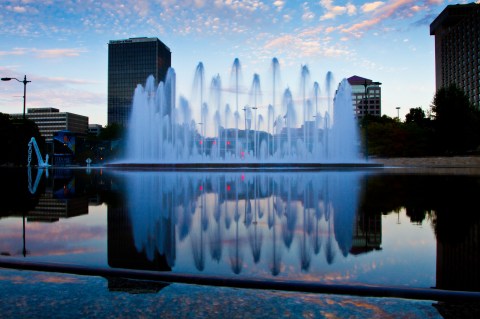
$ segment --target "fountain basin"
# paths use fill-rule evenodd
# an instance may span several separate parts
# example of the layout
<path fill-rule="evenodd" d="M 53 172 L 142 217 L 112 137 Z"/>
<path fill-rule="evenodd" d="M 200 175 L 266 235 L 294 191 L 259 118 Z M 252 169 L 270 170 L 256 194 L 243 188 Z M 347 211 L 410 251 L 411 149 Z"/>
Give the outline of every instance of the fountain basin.
<path fill-rule="evenodd" d="M 206 170 L 210 169 L 219 170 L 233 170 L 240 169 L 262 171 L 260 170 L 277 171 L 286 171 L 307 170 L 316 171 L 320 170 L 343 169 L 376 168 L 381 168 L 385 166 L 380 163 L 367 162 L 363 163 L 279 163 L 242 163 L 236 162 L 232 163 L 218 162 L 211 162 L 207 163 L 110 163 L 106 165 L 107 167 L 131 169 L 174 170 Z"/>

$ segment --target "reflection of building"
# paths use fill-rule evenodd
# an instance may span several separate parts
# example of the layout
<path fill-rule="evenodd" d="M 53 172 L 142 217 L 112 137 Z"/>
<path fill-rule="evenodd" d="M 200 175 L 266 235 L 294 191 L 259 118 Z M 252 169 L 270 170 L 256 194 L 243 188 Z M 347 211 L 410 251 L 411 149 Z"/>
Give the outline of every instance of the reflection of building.
<path fill-rule="evenodd" d="M 436 19 L 430 24 L 430 35 L 435 35 L 435 54 L 436 86 L 437 90 L 454 83 L 464 90 L 471 102 L 479 108 L 480 98 L 480 61 L 479 57 L 480 45 L 480 4 L 471 3 L 462 5 L 458 4 L 454 5 L 448 5 Z"/>
<path fill-rule="evenodd" d="M 352 87 L 352 100 L 356 117 L 360 119 L 367 114 L 374 116 L 381 116 L 381 88 L 378 84 L 378 82 L 373 82 L 372 80 L 361 77 L 355 75 L 347 79 L 349 83 Z"/>
<path fill-rule="evenodd" d="M 159 254 L 157 250 L 152 259 L 148 259 L 146 251 L 138 251 L 135 245 L 134 231 L 129 211 L 126 204 L 119 203 L 114 207 L 108 207 L 108 263 L 111 268 L 120 268 L 146 270 L 171 271 L 165 256 Z M 162 235 L 166 238 L 171 238 L 174 227 L 169 225 L 164 230 L 168 230 Z M 155 238 L 148 239 L 154 241 L 161 239 Z M 172 224 L 169 218 L 168 224 Z M 142 236 L 142 234 L 137 234 L 137 236 Z"/>
<path fill-rule="evenodd" d="M 53 222 L 57 221 L 61 218 L 69 218 L 88 214 L 88 197 L 82 194 L 80 195 L 76 194 L 76 178 L 72 176 L 70 171 L 62 171 L 62 173 L 58 173 L 56 172 L 51 184 L 46 187 L 44 192 L 40 193 L 37 205 L 33 209 L 28 212 L 27 219 L 30 222 Z"/>
<path fill-rule="evenodd" d="M 382 237 L 382 218 L 381 214 L 359 214 L 356 219 L 356 221 L 353 235 L 352 246 L 350 250 L 350 254 L 357 255 L 369 252 L 373 250 L 377 250 L 381 249 Z"/>
<path fill-rule="evenodd" d="M 55 222 L 62 218 L 69 218 L 88 214 L 88 197 L 83 197 L 64 199 L 57 198 L 53 193 L 45 193 L 40 195 L 38 203 L 34 209 L 28 212 L 27 219 L 28 222 Z"/>
<path fill-rule="evenodd" d="M 153 294 L 158 293 L 162 289 L 170 285 L 168 283 L 152 281 L 136 280 L 132 279 L 117 277 L 108 277 L 108 287 L 109 291 L 120 292 L 125 292 L 133 294 L 145 294 L 149 293 Z"/>
<path fill-rule="evenodd" d="M 125 126 L 127 123 L 132 104 L 133 93 L 137 85 L 145 83 L 148 76 L 153 75 L 157 82 L 165 80 L 166 74 L 168 69 L 171 65 L 171 54 L 170 49 L 157 38 L 144 38 L 133 38 L 122 40 L 113 40 L 109 42 L 108 63 L 108 124 L 119 124 Z"/>
<path fill-rule="evenodd" d="M 471 226 L 466 229 L 462 229 L 460 236 L 443 236 L 443 241 L 437 237 L 436 284 L 436 287 L 440 289 L 471 291 L 480 291 L 480 257 L 479 253 L 480 249 L 480 222 L 477 218 Z M 455 234 L 449 226 L 448 230 Z"/>

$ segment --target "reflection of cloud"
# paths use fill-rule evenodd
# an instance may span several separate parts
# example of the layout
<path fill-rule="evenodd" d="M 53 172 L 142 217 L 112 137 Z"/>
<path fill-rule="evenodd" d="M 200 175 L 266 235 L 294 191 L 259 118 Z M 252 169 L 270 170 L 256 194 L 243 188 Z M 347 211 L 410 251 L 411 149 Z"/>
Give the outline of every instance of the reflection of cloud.
<path fill-rule="evenodd" d="M 71 276 L 67 275 L 43 274 L 34 274 L 27 276 L 0 276 L 0 281 L 9 281 L 15 284 L 23 284 L 46 283 L 55 283 L 59 284 L 68 283 L 83 283 L 83 281 L 76 277 Z"/>
<path fill-rule="evenodd" d="M 51 224 L 31 223 L 27 223 L 26 228 L 26 247 L 29 254 L 36 255 L 47 256 L 81 254 L 97 251 L 97 248 L 84 244 L 86 241 L 97 240 L 103 240 L 106 236 L 106 230 L 104 226 L 92 226 L 74 225 L 59 223 Z M 0 241 L 1 243 L 0 250 L 15 255 L 21 253 L 22 245 L 22 235 L 23 229 L 21 223 L 21 218 L 18 224 L 9 226 L 8 231 L 0 233 Z"/>

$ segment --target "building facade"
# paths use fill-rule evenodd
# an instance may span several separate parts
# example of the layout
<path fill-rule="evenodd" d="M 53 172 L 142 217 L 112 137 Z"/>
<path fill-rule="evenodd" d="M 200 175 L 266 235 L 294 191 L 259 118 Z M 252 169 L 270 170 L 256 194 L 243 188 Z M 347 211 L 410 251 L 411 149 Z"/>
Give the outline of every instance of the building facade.
<path fill-rule="evenodd" d="M 451 84 L 455 84 L 464 90 L 470 101 L 470 102 L 479 109 L 480 97 L 480 4 L 471 3 L 462 5 L 448 5 L 430 25 L 430 35 L 435 35 L 435 56 L 436 90 Z"/>
<path fill-rule="evenodd" d="M 88 132 L 90 135 L 99 136 L 103 127 L 99 124 L 89 124 L 88 127 Z"/>
<path fill-rule="evenodd" d="M 347 79 L 352 88 L 352 98 L 354 110 L 355 115 L 357 119 L 361 119 L 368 114 L 374 116 L 381 116 L 381 83 L 377 82 L 355 75 Z"/>
<path fill-rule="evenodd" d="M 86 136 L 88 132 L 88 117 L 68 112 L 59 112 L 59 109 L 53 108 L 28 108 L 25 116 L 26 118 L 35 122 L 39 129 L 41 135 L 45 138 L 45 142 L 49 144 L 54 142 L 53 141 L 54 134 L 58 132 L 67 130 L 71 132 L 76 133 L 81 136 Z M 11 117 L 22 119 L 23 118 L 23 114 L 11 114 Z"/>
<path fill-rule="evenodd" d="M 135 88 L 139 84 L 144 84 L 148 76 L 153 75 L 157 83 L 161 81 L 164 81 L 168 70 L 171 66 L 171 52 L 169 48 L 157 38 L 148 38 L 133 38 L 122 40 L 112 40 L 109 42 L 108 61 L 108 124 L 118 124 L 122 126 L 127 125 L 132 105 L 132 101 Z"/>

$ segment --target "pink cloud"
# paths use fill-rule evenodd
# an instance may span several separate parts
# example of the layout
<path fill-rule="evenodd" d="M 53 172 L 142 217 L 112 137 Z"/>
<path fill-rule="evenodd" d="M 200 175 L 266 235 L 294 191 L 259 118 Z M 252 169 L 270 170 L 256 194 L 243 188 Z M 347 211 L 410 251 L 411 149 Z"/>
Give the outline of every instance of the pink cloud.
<path fill-rule="evenodd" d="M 377 1 L 375 2 L 365 3 L 365 4 L 361 6 L 362 13 L 363 12 L 369 12 L 374 11 L 386 3 L 382 2 L 383 1 Z"/>
<path fill-rule="evenodd" d="M 395 15 L 411 16 L 413 10 L 411 4 L 415 4 L 415 0 L 395 0 L 390 3 L 386 4 L 378 9 L 378 14 L 372 18 L 355 24 L 347 28 L 342 29 L 342 32 L 358 37 L 362 35 L 362 31 L 370 28 Z"/>
<path fill-rule="evenodd" d="M 78 56 L 82 53 L 87 52 L 85 51 L 87 50 L 74 48 L 75 49 L 62 49 L 56 48 L 58 49 L 47 49 L 43 50 L 37 49 L 32 49 L 32 52 L 34 52 L 38 58 L 50 58 L 69 57 L 74 57 Z"/>

